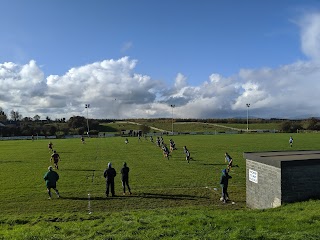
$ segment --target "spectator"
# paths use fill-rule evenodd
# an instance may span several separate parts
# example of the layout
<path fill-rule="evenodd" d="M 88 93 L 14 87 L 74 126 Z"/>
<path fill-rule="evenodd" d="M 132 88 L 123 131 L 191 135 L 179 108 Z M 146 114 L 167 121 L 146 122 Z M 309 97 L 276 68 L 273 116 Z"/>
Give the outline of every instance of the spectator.
<path fill-rule="evenodd" d="M 222 190 L 222 197 L 219 199 L 225 203 L 229 200 L 228 190 L 227 192 L 228 188 L 228 185 L 229 179 L 233 178 L 228 174 L 228 170 L 227 169 L 223 169 L 225 170 L 222 170 L 222 174 L 220 179 L 220 183 Z"/>
<path fill-rule="evenodd" d="M 125 161 L 121 170 L 122 178 L 123 194 L 124 196 L 126 192 L 126 185 L 127 187 L 130 195 L 132 194 L 131 191 L 129 184 L 129 166 L 128 168 L 126 163 Z"/>
<path fill-rule="evenodd" d="M 110 196 L 109 195 L 109 188 L 111 188 L 111 193 L 113 197 L 115 196 L 114 179 L 116 175 L 116 171 L 112 166 L 111 162 L 108 163 L 108 167 L 109 168 L 105 169 L 104 174 L 103 174 L 106 179 L 106 197 Z"/>

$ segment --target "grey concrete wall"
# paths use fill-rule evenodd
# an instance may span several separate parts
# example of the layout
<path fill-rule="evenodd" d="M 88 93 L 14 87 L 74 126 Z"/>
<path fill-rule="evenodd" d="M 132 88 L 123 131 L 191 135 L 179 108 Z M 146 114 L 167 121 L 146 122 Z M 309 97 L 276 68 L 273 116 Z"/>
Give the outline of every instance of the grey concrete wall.
<path fill-rule="evenodd" d="M 251 208 L 263 209 L 277 207 L 281 205 L 281 169 L 277 167 L 272 166 L 261 163 L 247 159 L 246 160 L 246 198 L 247 206 Z M 255 183 L 249 180 L 249 169 L 256 171 L 258 174 L 258 178 L 257 176 L 258 183 Z"/>
<path fill-rule="evenodd" d="M 318 164 L 306 165 L 302 165 L 298 166 L 286 164 L 285 166 L 282 166 L 282 202 L 293 202 L 306 200 L 312 198 L 320 198 L 320 165 Z"/>

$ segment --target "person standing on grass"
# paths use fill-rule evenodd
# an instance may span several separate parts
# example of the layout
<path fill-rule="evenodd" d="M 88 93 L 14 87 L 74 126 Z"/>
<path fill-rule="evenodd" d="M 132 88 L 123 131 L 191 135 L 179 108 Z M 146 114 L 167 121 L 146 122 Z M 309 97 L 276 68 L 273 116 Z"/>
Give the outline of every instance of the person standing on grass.
<path fill-rule="evenodd" d="M 60 161 L 60 157 L 58 153 L 57 154 L 56 150 L 54 150 L 52 156 L 51 154 L 50 162 L 53 161 L 54 163 L 55 169 L 59 170 L 58 169 L 58 162 Z"/>
<path fill-rule="evenodd" d="M 48 167 L 48 172 L 44 175 L 44 179 L 46 183 L 47 190 L 49 197 L 48 199 L 51 199 L 51 188 L 54 189 L 55 192 L 58 198 L 60 198 L 60 195 L 57 188 L 56 189 L 56 184 L 59 179 L 59 176 L 57 172 L 53 171 L 52 165 Z"/>
<path fill-rule="evenodd" d="M 225 203 L 226 203 L 229 198 L 228 191 L 227 192 L 228 188 L 228 185 L 229 179 L 233 178 L 228 174 L 228 170 L 227 169 L 223 169 L 225 170 L 222 170 L 222 174 L 220 179 L 220 183 L 222 190 L 222 197 L 219 199 Z"/>
<path fill-rule="evenodd" d="M 130 195 L 132 194 L 131 191 L 129 184 L 129 166 L 128 168 L 126 163 L 125 161 L 121 170 L 122 178 L 123 195 L 125 195 L 126 191 L 126 185 L 128 189 Z"/>
<path fill-rule="evenodd" d="M 111 193 L 113 197 L 115 196 L 114 179 L 116 175 L 116 171 L 112 166 L 111 162 L 108 163 L 108 167 L 109 168 L 105 169 L 104 174 L 103 174 L 106 179 L 106 197 L 110 196 L 109 195 L 109 190 L 111 187 Z"/>

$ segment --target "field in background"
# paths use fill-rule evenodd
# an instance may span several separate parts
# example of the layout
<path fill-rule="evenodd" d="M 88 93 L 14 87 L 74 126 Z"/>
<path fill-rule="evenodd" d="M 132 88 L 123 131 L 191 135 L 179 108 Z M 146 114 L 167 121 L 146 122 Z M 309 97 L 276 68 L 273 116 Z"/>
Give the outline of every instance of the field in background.
<path fill-rule="evenodd" d="M 225 132 L 247 130 L 247 124 L 225 123 L 212 123 L 190 122 L 173 122 L 173 128 L 174 132 L 178 132 L 182 133 L 189 132 Z M 141 124 L 151 127 L 150 132 L 161 132 L 161 130 L 168 132 L 172 132 L 172 122 L 168 120 L 159 121 L 161 120 L 154 121 L 148 120 L 138 120 L 134 122 L 127 122 L 123 121 L 119 122 L 103 123 L 101 125 L 101 131 L 108 132 L 116 132 L 118 133 L 122 130 L 138 130 L 141 128 L 140 125 Z M 255 123 L 249 124 L 249 130 L 268 130 L 272 131 L 276 130 L 280 130 L 281 123 L 276 122 L 272 123 Z"/>
<path fill-rule="evenodd" d="M 124 138 L 118 137 L 98 139 L 94 138 L 86 139 L 86 144 L 81 144 L 80 139 L 51 140 L 61 157 L 59 174 L 61 178 L 58 185 L 62 198 L 47 200 L 43 176 L 49 165 L 50 154 L 47 148 L 48 140 L 26 141 L 0 141 L 1 152 L 0 161 L 1 170 L 0 181 L 1 214 L 0 219 L 0 239 L 49 239 L 86 239 L 106 239 L 110 238 L 123 239 L 184 239 L 188 238 L 231 239 L 317 239 L 320 233 L 320 224 L 319 201 L 292 204 L 275 209 L 261 211 L 245 209 L 245 160 L 242 152 L 259 151 L 291 150 L 288 143 L 289 134 L 237 134 L 235 135 L 214 135 L 172 136 L 178 148 L 168 160 L 162 157 L 162 151 L 148 140 L 143 139 L 140 143 L 137 138 L 129 138 L 129 144 L 124 144 Z M 220 195 L 219 180 L 221 170 L 226 166 L 223 155 L 226 150 L 230 153 L 238 167 L 232 168 L 229 191 L 230 197 L 235 204 L 222 204 L 219 200 Z M 105 181 L 102 174 L 110 160 L 118 173 L 116 180 L 116 191 L 117 197 L 105 199 Z M 294 150 L 319 150 L 319 136 L 315 134 L 294 134 Z M 120 168 L 125 160 L 130 168 L 130 183 L 133 196 L 123 196 L 121 191 Z M 187 164 L 182 149 L 184 145 L 188 147 L 194 160 Z M 164 136 L 165 143 L 169 142 L 170 136 Z M 91 196 L 89 210 L 88 192 Z"/>

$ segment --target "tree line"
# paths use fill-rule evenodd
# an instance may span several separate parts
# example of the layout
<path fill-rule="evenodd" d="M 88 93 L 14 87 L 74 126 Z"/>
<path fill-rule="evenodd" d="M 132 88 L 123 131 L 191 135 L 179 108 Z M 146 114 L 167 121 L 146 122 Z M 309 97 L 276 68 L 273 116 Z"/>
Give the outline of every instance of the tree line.
<path fill-rule="evenodd" d="M 57 119 L 53 120 L 48 117 L 44 120 L 40 120 L 40 116 L 36 114 L 33 118 L 29 117 L 24 117 L 17 111 L 12 110 L 10 113 L 10 118 L 6 115 L 2 108 L 0 108 L 0 124 L 0 136 L 6 137 L 13 136 L 29 136 L 33 135 L 48 136 L 53 136 L 78 135 L 82 135 L 87 133 L 87 125 L 89 125 L 89 129 L 91 134 L 98 134 L 99 130 L 99 123 L 97 120 L 87 119 L 82 116 L 76 116 L 70 117 L 67 121 L 65 118 Z"/>
<path fill-rule="evenodd" d="M 45 120 L 39 120 L 41 119 L 39 115 L 35 115 L 33 118 L 29 117 L 24 117 L 17 111 L 12 110 L 9 118 L 5 113 L 1 107 L 0 108 L 0 132 L 0 136 L 29 136 L 33 135 L 50 136 L 54 136 L 61 137 L 67 135 L 80 135 L 87 134 L 88 127 L 91 135 L 97 135 L 101 129 L 100 123 L 104 123 L 116 121 L 116 119 L 87 119 L 82 116 L 73 116 L 68 119 L 64 118 L 53 120 L 47 116 Z M 296 130 L 307 130 L 320 131 L 320 120 L 317 118 L 311 118 L 299 120 L 278 119 L 275 118 L 271 119 L 250 119 L 250 123 L 279 123 L 281 132 L 293 133 L 298 131 Z M 175 119 L 174 122 L 192 122 L 215 123 L 238 123 L 245 124 L 247 120 L 245 119 L 230 118 L 228 119 Z M 172 123 L 172 118 L 159 118 L 157 119 L 128 119 L 126 120 L 139 122 L 139 121 L 144 120 L 144 122 L 163 122 Z M 147 133 L 151 128 L 144 124 L 140 127 L 143 133 Z"/>

